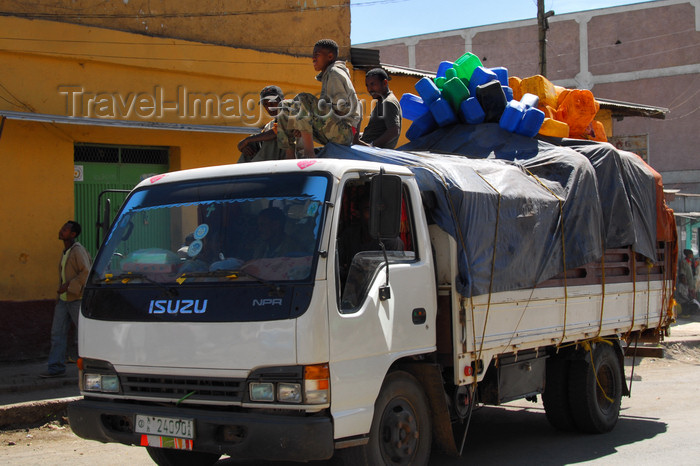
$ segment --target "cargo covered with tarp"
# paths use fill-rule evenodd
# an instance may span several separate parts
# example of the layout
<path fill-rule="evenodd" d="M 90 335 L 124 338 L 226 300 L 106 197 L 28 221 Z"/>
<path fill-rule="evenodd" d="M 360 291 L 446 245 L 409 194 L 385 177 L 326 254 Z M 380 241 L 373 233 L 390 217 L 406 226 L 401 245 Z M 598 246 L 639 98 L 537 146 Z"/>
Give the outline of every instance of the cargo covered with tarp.
<path fill-rule="evenodd" d="M 495 124 L 455 125 L 439 129 L 396 150 L 356 146 L 350 147 L 329 144 L 319 153 L 319 157 L 363 160 L 402 165 L 410 169 L 416 177 L 429 218 L 457 241 L 459 275 L 456 279 L 456 288 L 466 297 L 502 291 L 530 288 L 569 269 L 600 260 L 606 247 L 639 246 L 639 251 L 653 259 L 656 234 L 656 190 L 643 173 L 625 174 L 626 165 L 612 155 L 601 169 L 579 150 L 506 132 Z M 605 175 L 604 183 L 599 183 L 600 175 Z"/>

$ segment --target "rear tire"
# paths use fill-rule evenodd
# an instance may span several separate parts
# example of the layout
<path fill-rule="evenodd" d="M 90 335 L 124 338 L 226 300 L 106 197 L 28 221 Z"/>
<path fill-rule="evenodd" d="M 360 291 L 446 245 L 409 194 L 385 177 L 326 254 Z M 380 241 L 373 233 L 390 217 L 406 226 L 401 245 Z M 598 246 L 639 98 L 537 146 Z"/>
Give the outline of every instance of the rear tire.
<path fill-rule="evenodd" d="M 554 355 L 547 360 L 546 367 L 546 376 L 545 389 L 542 395 L 546 416 L 551 425 L 559 430 L 568 431 L 572 431 L 576 427 L 574 423 L 569 404 L 569 371 L 570 361 L 559 355 Z"/>
<path fill-rule="evenodd" d="M 591 433 L 601 433 L 608 432 L 614 428 L 619 417 L 622 393 L 623 374 L 620 362 L 611 346 L 604 343 L 598 343 L 592 349 L 593 365 L 591 365 L 591 353 L 587 353 L 585 359 L 571 362 L 569 385 L 569 404 L 575 426 L 582 432 Z"/>
<path fill-rule="evenodd" d="M 212 453 L 171 449 L 152 447 L 146 447 L 147 452 L 153 461 L 160 466 L 210 466 L 216 463 L 219 459 L 220 455 Z"/>
<path fill-rule="evenodd" d="M 389 374 L 384 382 L 375 406 L 368 444 L 339 451 L 344 464 L 348 466 L 365 465 L 369 466 L 386 465 L 407 465 L 420 466 L 427 465 L 429 459 L 432 441 L 431 434 L 432 430 L 430 413 L 426 396 L 419 382 L 411 375 L 406 372 L 397 371 Z"/>

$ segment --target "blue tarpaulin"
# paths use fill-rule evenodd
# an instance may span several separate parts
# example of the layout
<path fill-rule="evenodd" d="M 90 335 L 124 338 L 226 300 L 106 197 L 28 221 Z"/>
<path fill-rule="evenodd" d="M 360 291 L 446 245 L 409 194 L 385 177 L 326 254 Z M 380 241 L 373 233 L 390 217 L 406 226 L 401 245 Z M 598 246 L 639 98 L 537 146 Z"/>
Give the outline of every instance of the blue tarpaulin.
<path fill-rule="evenodd" d="M 655 225 L 655 209 L 645 213 L 649 199 L 655 201 L 654 189 L 648 187 L 635 167 L 632 175 L 623 173 L 632 162 L 621 162 L 626 158 L 607 154 L 606 170 L 597 172 L 588 152 L 506 132 L 496 124 L 456 125 L 439 129 L 396 150 L 329 144 L 319 153 L 319 157 L 364 160 L 405 166 L 413 172 L 422 194 L 427 217 L 457 240 L 459 276 L 455 277 L 458 291 L 466 297 L 494 292 L 530 288 L 566 270 L 601 259 L 605 247 L 618 247 L 645 243 L 654 244 L 655 230 L 636 231 L 638 224 Z M 599 184 L 601 174 L 613 177 Z M 635 224 L 635 216 L 646 219 Z M 603 150 L 615 150 L 607 143 Z"/>

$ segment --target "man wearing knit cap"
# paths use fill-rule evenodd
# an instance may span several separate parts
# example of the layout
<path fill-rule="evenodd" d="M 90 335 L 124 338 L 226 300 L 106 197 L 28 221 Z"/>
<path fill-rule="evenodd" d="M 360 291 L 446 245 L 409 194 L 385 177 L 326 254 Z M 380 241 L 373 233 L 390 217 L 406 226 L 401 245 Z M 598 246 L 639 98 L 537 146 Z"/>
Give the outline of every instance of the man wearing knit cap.
<path fill-rule="evenodd" d="M 238 163 L 247 162 L 254 162 L 268 160 L 279 160 L 285 158 L 285 152 L 278 147 L 276 130 L 278 109 L 279 104 L 283 99 L 283 92 L 278 86 L 270 85 L 262 89 L 260 93 L 260 104 L 273 119 L 267 123 L 260 133 L 244 138 L 238 145 L 238 149 L 242 152 Z"/>

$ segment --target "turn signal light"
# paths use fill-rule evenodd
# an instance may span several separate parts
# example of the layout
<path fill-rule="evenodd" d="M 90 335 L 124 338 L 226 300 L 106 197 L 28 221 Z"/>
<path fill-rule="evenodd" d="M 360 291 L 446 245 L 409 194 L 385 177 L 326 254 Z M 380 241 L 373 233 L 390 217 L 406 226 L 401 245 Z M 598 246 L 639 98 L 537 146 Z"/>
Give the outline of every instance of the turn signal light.
<path fill-rule="evenodd" d="M 304 366 L 304 389 L 306 402 L 309 404 L 324 404 L 329 402 L 330 394 L 329 385 L 330 373 L 328 364 Z"/>

